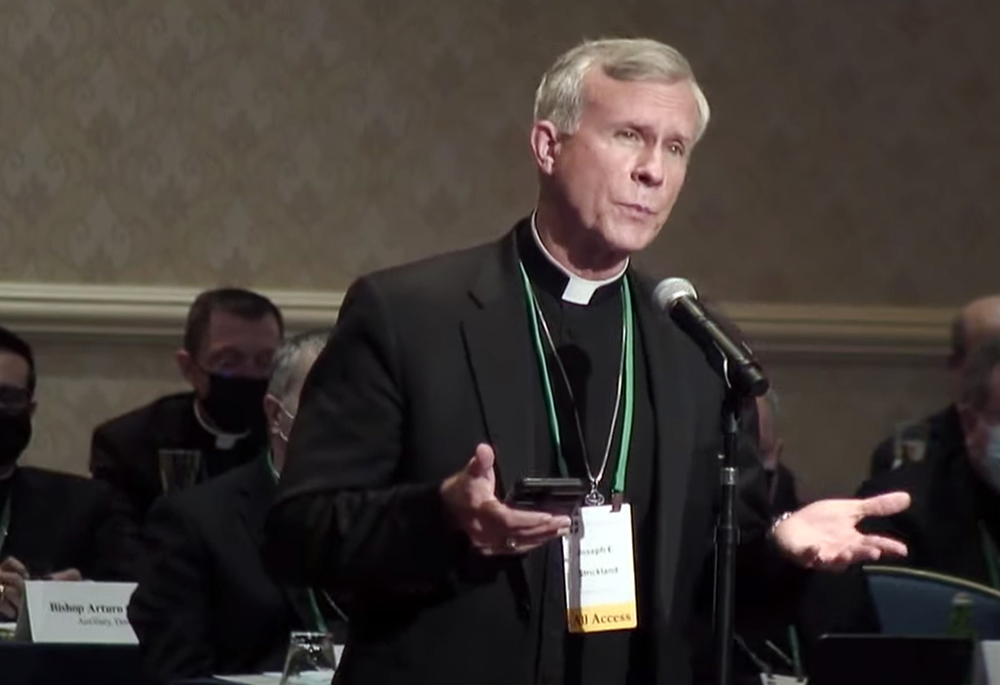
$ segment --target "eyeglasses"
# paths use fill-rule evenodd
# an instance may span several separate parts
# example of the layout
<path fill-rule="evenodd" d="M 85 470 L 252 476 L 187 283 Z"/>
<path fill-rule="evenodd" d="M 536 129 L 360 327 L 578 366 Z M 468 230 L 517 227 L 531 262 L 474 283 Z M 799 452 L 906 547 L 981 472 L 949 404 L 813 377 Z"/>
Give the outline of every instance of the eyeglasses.
<path fill-rule="evenodd" d="M 0 384 L 0 412 L 10 415 L 15 415 L 23 413 L 29 409 L 32 403 L 32 393 L 26 388 L 10 385 Z"/>
<path fill-rule="evenodd" d="M 273 355 L 269 353 L 252 356 L 232 351 L 227 351 L 211 356 L 204 363 L 196 362 L 205 372 L 229 376 L 243 376 L 257 378 L 267 378 L 270 374 Z"/>

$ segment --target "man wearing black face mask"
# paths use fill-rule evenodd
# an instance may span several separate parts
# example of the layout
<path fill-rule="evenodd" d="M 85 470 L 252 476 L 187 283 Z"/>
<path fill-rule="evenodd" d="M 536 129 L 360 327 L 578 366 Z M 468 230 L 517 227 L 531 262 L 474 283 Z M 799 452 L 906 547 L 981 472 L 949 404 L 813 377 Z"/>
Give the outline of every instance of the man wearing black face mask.
<path fill-rule="evenodd" d="M 96 580 L 118 580 L 131 578 L 135 558 L 134 531 L 119 501 L 107 485 L 77 476 L 17 465 L 17 461 L 31 440 L 36 376 L 34 359 L 30 346 L 22 339 L 0 326 L 0 621 L 15 619 L 21 607 L 25 580 L 31 577 L 46 577 L 62 580 L 78 580 L 84 577 Z"/>
<path fill-rule="evenodd" d="M 100 425 L 93 433 L 90 467 L 95 478 L 109 482 L 130 504 L 135 521 L 140 523 L 156 497 L 207 479 L 253 460 L 267 444 L 262 405 L 272 358 L 283 337 L 283 320 L 279 310 L 268 298 L 245 289 L 225 288 L 202 292 L 189 309 L 182 348 L 175 354 L 178 367 L 193 391 L 168 396 Z"/>
<path fill-rule="evenodd" d="M 281 670 L 291 630 L 328 630 L 339 636 L 345 626 L 338 609 L 322 591 L 279 585 L 267 576 L 259 551 L 264 519 L 285 462 L 285 450 L 303 382 L 327 338 L 326 332 L 301 334 L 286 341 L 275 355 L 273 375 L 263 405 L 269 428 L 269 447 L 253 462 L 154 504 L 145 522 L 144 537 L 148 542 L 149 557 L 129 606 L 128 615 L 138 637 L 145 666 L 154 681 L 160 683 L 219 674 L 250 673 Z"/>

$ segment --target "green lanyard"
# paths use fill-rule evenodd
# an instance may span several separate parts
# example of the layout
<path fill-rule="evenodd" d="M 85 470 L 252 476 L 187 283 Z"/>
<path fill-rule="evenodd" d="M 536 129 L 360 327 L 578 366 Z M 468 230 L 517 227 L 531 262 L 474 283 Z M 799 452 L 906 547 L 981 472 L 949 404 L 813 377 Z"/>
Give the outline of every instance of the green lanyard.
<path fill-rule="evenodd" d="M 319 631 L 325 634 L 329 632 L 327 623 L 320 610 L 313 588 L 307 588 L 306 590 L 310 606 L 310 608 Z M 269 449 L 266 454 L 267 463 L 271 474 L 275 481 L 278 482 L 280 478 L 280 473 L 275 466 Z"/>
<path fill-rule="evenodd" d="M 12 488 L 7 497 L 3 507 L 2 514 L 0 514 L 0 552 L 1 554 L 8 535 L 11 516 L 11 503 L 13 496 Z"/>
<path fill-rule="evenodd" d="M 634 413 L 634 376 L 635 370 L 634 337 L 634 325 L 631 292 L 627 276 L 623 276 L 621 282 L 623 297 L 623 340 L 619 376 L 620 387 L 623 394 L 623 422 L 621 439 L 612 492 L 613 496 L 621 496 L 624 492 Z M 541 366 L 543 387 L 550 430 L 560 470 L 564 477 L 569 473 L 562 448 L 561 436 L 552 388 L 552 384 L 539 323 L 545 323 L 538 303 L 523 264 L 519 262 L 519 266 L 530 316 L 533 341 L 537 357 Z M 591 477 L 592 494 L 597 494 L 598 499 L 587 503 L 604 503 L 597 490 L 603 475 L 603 467 L 597 478 Z M 615 424 L 613 419 L 609 443 L 613 439 Z M 586 450 L 581 430 L 581 447 Z M 586 465 L 590 476 L 589 461 Z"/>
<path fill-rule="evenodd" d="M 982 550 L 986 563 L 991 585 L 995 589 L 1000 589 L 1000 569 L 998 569 L 998 558 L 1000 558 L 1000 553 L 993 538 L 989 533 L 984 523 L 980 520 L 978 523 L 980 533 Z"/>
<path fill-rule="evenodd" d="M 764 645 L 780 658 L 785 665 L 793 670 L 794 678 L 798 681 L 804 681 L 805 677 L 798 634 L 795 626 L 790 624 L 787 628 L 787 632 L 791 656 L 788 655 L 769 639 L 764 639 Z M 751 649 L 737 632 L 734 636 L 734 641 L 761 672 L 769 678 L 773 677 L 774 667 Z"/>

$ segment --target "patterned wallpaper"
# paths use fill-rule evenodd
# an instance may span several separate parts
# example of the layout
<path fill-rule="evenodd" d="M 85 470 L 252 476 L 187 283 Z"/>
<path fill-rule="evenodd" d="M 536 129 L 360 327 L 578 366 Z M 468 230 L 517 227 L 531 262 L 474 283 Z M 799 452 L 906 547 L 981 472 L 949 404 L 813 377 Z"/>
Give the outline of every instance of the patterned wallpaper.
<path fill-rule="evenodd" d="M 952 306 L 980 292 L 1000 291 L 995 255 L 1000 254 L 1000 157 L 999 4 L 980 0 L 861 2 L 585 0 L 364 0 L 9 0 L 0 5 L 0 280 L 67 283 L 207 285 L 224 282 L 275 288 L 341 290 L 360 272 L 494 237 L 531 206 L 534 187 L 525 138 L 535 82 L 554 55 L 584 37 L 644 33 L 673 43 L 690 57 L 714 107 L 713 123 L 693 162 L 685 193 L 663 237 L 640 261 L 657 273 L 685 274 L 717 300 Z M 775 366 L 775 378 L 791 398 L 790 453 L 812 493 L 853 489 L 871 445 L 894 421 L 938 405 L 947 390 L 940 371 L 930 366 L 813 361 Z M 42 345 L 42 405 L 29 461 L 79 471 L 85 468 L 88 433 L 95 423 L 179 385 L 166 348 L 47 342 Z"/>
<path fill-rule="evenodd" d="M 200 284 L 228 281 L 279 287 L 341 289 L 360 272 L 495 236 L 532 205 L 533 181 L 525 138 L 534 84 L 554 55 L 584 36 L 647 33 L 676 44 L 690 56 L 714 106 L 715 118 L 694 165 L 674 220 L 644 261 L 656 271 L 688 274 L 719 299 L 949 305 L 998 286 L 995 255 L 1000 252 L 1000 210 L 995 189 L 1000 172 L 1000 77 L 999 4 L 983 0 L 811 3 L 765 0 L 746 2 L 554 0 L 352 0 L 13 0 L 0 4 L 0 273 L 5 280 L 74 282 Z"/>

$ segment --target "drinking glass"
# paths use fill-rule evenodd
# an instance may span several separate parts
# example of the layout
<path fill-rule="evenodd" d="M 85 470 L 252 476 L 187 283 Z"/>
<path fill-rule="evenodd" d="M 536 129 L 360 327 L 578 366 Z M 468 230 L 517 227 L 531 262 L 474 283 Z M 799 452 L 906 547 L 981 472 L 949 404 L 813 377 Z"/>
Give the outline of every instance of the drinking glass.
<path fill-rule="evenodd" d="M 923 461 L 926 453 L 929 436 L 929 427 L 924 421 L 906 420 L 896 424 L 894 436 L 894 455 L 893 468 L 909 463 L 917 463 Z"/>
<path fill-rule="evenodd" d="M 331 681 L 337 665 L 337 656 L 333 636 L 327 633 L 295 631 L 291 633 L 289 646 L 281 678 L 280 685 L 328 685 Z"/>
<path fill-rule="evenodd" d="M 196 484 L 200 479 L 202 464 L 202 454 L 200 450 L 194 449 L 160 449 L 158 452 L 159 472 L 162 489 L 165 494 L 171 494 Z"/>

